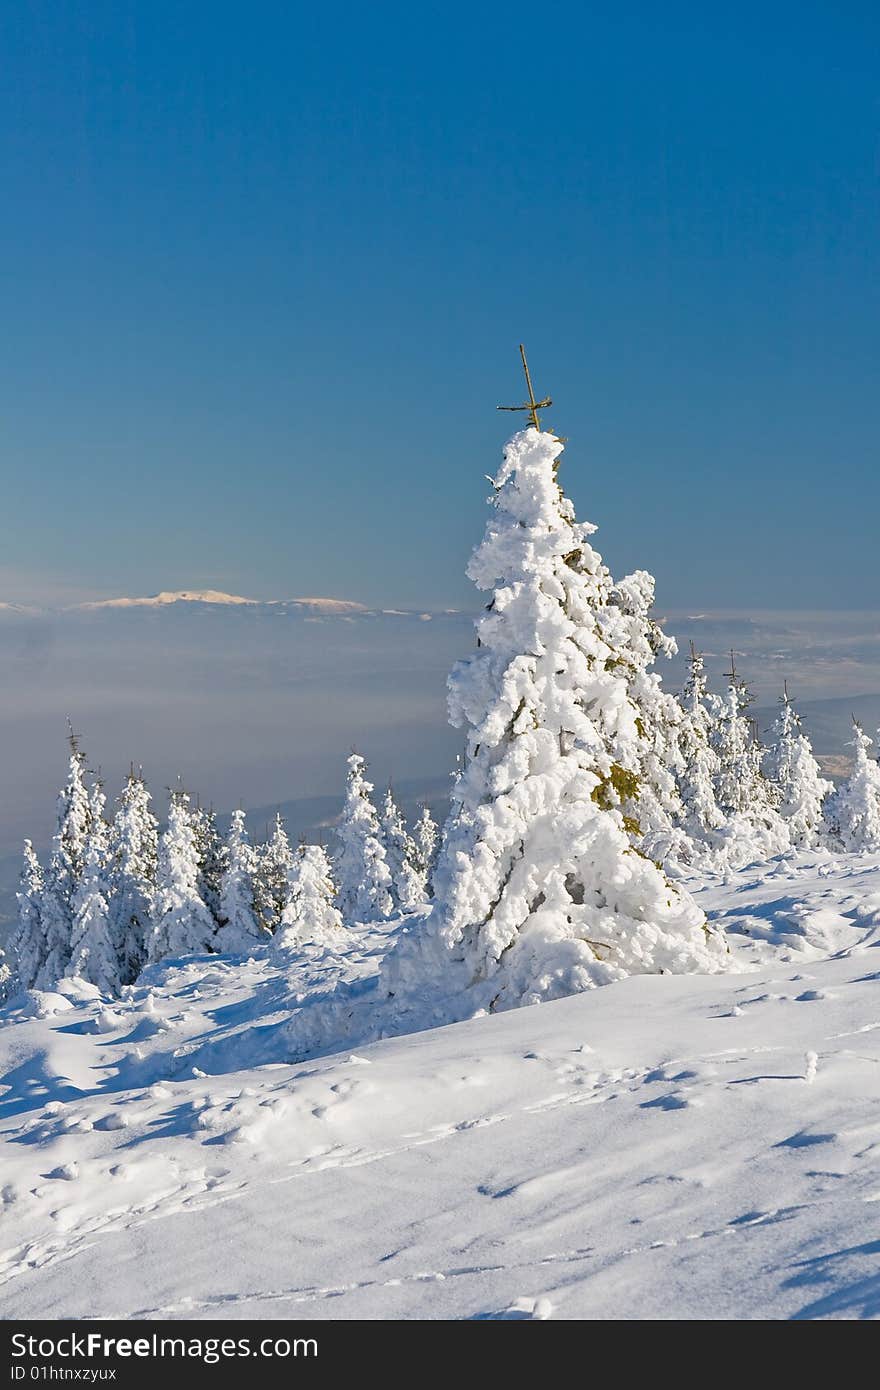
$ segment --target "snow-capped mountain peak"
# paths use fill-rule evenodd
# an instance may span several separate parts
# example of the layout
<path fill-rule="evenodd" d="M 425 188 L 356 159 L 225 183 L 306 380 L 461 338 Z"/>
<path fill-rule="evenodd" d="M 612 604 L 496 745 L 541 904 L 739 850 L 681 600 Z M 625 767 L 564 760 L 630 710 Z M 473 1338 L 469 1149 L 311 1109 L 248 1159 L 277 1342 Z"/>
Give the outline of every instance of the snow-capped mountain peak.
<path fill-rule="evenodd" d="M 329 613 L 365 612 L 365 606 L 354 601 L 319 597 L 313 597 L 285 600 L 259 600 L 209 589 L 201 590 L 163 591 L 155 595 L 138 597 L 121 597 L 92 601 L 76 605 L 78 611 L 151 607 L 158 608 L 180 603 L 194 603 L 218 606 L 289 606 Z"/>
<path fill-rule="evenodd" d="M 87 602 L 76 606 L 82 610 L 91 610 L 104 608 L 159 607 L 180 602 L 192 602 L 229 605 L 250 605 L 258 601 L 214 590 L 163 591 L 155 595 L 139 597 L 121 597 Z"/>

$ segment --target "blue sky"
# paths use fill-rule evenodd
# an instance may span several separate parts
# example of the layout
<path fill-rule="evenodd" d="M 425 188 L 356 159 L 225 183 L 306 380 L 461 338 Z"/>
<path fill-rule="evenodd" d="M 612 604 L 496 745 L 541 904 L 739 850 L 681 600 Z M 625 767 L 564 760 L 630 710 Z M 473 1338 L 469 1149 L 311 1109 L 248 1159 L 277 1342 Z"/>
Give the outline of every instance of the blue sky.
<path fill-rule="evenodd" d="M 0 13 L 0 174 L 3 186 L 0 441 L 3 499 L 0 599 L 76 597 L 205 585 L 268 598 L 315 592 L 407 607 L 470 604 L 463 566 L 483 524 L 486 487 L 509 421 L 493 407 L 521 397 L 516 344 L 526 340 L 537 389 L 558 401 L 548 420 L 569 439 L 562 478 L 614 570 L 650 567 L 666 606 L 851 607 L 876 603 L 878 215 L 880 14 L 869 4 L 690 5 L 442 4 L 354 6 L 46 0 Z"/>

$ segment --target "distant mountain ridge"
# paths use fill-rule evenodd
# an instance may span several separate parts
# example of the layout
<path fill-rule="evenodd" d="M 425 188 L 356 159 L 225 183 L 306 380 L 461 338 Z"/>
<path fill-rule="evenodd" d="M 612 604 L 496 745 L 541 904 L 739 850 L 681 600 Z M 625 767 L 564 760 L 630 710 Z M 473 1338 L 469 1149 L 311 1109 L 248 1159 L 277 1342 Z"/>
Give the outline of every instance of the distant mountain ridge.
<path fill-rule="evenodd" d="M 151 595 L 124 595 L 65 605 L 38 605 L 0 601 L 0 616 L 11 619 L 68 616 L 91 613 L 137 611 L 210 608 L 235 611 L 254 610 L 295 613 L 307 617 L 333 616 L 348 617 L 376 615 L 427 618 L 433 614 L 397 608 L 371 608 L 357 600 L 313 595 L 281 599 L 258 599 L 211 589 L 164 591 Z M 455 615 L 457 610 L 443 609 L 445 615 Z"/>
<path fill-rule="evenodd" d="M 356 601 L 322 597 L 309 597 L 280 600 L 260 600 L 208 589 L 202 590 L 162 591 L 156 595 L 137 597 L 122 597 L 86 602 L 71 606 L 71 611 L 89 611 L 112 608 L 152 607 L 157 608 L 179 603 L 193 603 L 223 606 L 286 606 L 326 613 L 348 613 L 369 611 L 366 606 Z"/>

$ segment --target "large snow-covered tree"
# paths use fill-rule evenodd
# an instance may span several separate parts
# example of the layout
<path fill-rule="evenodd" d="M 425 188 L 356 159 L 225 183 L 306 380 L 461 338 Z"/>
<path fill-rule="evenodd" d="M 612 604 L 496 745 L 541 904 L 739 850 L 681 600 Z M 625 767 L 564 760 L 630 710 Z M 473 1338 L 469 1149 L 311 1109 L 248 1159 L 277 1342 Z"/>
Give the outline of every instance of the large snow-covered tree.
<path fill-rule="evenodd" d="M 18 890 L 16 895 L 19 909 L 17 930 L 13 939 L 13 957 L 17 978 L 21 986 L 28 989 L 34 986 L 40 974 L 46 955 L 46 943 L 43 922 L 43 873 L 31 841 L 25 840 Z"/>
<path fill-rule="evenodd" d="M 81 881 L 90 824 L 89 796 L 84 779 L 84 758 L 75 735 L 70 735 L 71 750 L 67 781 L 58 798 L 56 827 L 42 897 L 42 921 L 45 943 L 45 951 L 37 982 L 40 987 L 50 989 L 64 976 L 70 962 L 75 896 Z"/>
<path fill-rule="evenodd" d="M 283 952 L 296 952 L 305 944 L 339 946 L 343 931 L 341 915 L 334 905 L 335 888 L 327 855 L 322 846 L 302 843 L 297 847 L 289 872 L 288 896 L 273 943 L 276 950 Z"/>
<path fill-rule="evenodd" d="M 264 933 L 273 934 L 277 930 L 289 896 L 289 884 L 294 858 L 282 816 L 277 811 L 271 834 L 266 842 L 255 850 L 254 893 L 257 916 Z"/>
<path fill-rule="evenodd" d="M 711 970 L 723 962 L 724 946 L 707 928 L 702 913 L 690 897 L 629 843 L 621 806 L 635 791 L 623 752 L 638 757 L 638 714 L 618 665 L 621 650 L 606 639 L 607 572 L 587 539 L 595 527 L 577 522 L 555 476 L 563 444 L 551 434 L 529 429 L 513 436 L 495 481 L 492 518 L 467 570 L 472 581 L 493 595 L 477 625 L 478 651 L 454 669 L 449 682 L 450 722 L 467 730 L 467 762 L 453 792 L 453 804 L 434 878 L 435 906 L 424 932 L 413 933 L 387 958 L 382 982 L 398 1001 L 424 967 L 433 973 L 437 988 L 451 993 L 462 986 L 494 1010 L 561 996 L 634 973 Z"/>
<path fill-rule="evenodd" d="M 221 882 L 220 901 L 220 912 L 223 923 L 217 938 L 217 946 L 221 951 L 236 954 L 245 953 L 266 942 L 268 935 L 259 921 L 255 904 L 254 883 L 256 868 L 256 858 L 248 836 L 245 812 L 240 808 L 233 812 L 226 844 L 227 856 L 226 868 Z"/>
<path fill-rule="evenodd" d="M 108 876 L 108 827 L 104 818 L 105 797 L 100 782 L 95 782 L 90 798 L 90 821 L 81 878 L 73 899 L 74 912 L 71 939 L 71 955 L 66 974 L 91 982 L 106 995 L 117 996 L 121 987 L 120 963 L 112 926 L 109 907 L 110 887 Z"/>
<path fill-rule="evenodd" d="M 880 767 L 868 752 L 873 742 L 857 721 L 853 719 L 853 737 L 850 744 L 854 750 L 854 765 L 850 776 L 828 799 L 826 806 L 826 820 L 832 840 L 847 852 L 875 851 L 880 849 Z"/>
<path fill-rule="evenodd" d="M 171 796 L 167 827 L 159 842 L 155 902 L 147 954 L 148 962 L 154 962 L 169 956 L 208 952 L 216 949 L 214 920 L 199 891 L 199 868 L 194 824 L 188 796 L 184 792 L 176 791 Z"/>
<path fill-rule="evenodd" d="M 391 786 L 386 789 L 380 816 L 381 837 L 392 882 L 392 898 L 395 906 L 405 911 L 412 910 L 425 900 L 424 883 L 416 867 L 417 853 L 416 846 L 406 827 L 402 813 L 395 800 Z"/>
<path fill-rule="evenodd" d="M 336 830 L 338 849 L 334 867 L 337 884 L 337 906 L 346 924 L 386 919 L 393 912 L 392 877 L 387 862 L 377 814 L 371 798 L 373 786 L 364 776 L 365 759 L 354 752 L 347 760 L 348 771 L 345 802 Z"/>
<path fill-rule="evenodd" d="M 787 825 L 792 844 L 796 847 L 808 847 L 816 844 L 823 822 L 823 802 L 832 790 L 832 783 L 822 777 L 809 740 L 803 731 L 801 720 L 786 687 L 780 702 L 781 706 L 772 730 L 772 741 L 765 756 L 765 769 L 768 780 L 775 789 L 777 810 Z"/>
<path fill-rule="evenodd" d="M 118 800 L 118 807 L 111 826 L 109 839 L 110 931 L 116 950 L 121 984 L 126 985 L 134 982 L 146 962 L 155 904 L 158 849 L 158 825 L 150 809 L 151 796 L 142 775 L 132 767 Z"/>

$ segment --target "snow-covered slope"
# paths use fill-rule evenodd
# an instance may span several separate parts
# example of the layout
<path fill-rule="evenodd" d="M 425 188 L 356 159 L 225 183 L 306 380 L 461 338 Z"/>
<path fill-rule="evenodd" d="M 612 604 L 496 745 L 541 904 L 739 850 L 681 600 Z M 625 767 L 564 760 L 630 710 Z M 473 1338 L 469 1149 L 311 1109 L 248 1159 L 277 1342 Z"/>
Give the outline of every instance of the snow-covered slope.
<path fill-rule="evenodd" d="M 880 1317 L 873 1224 L 880 1200 L 880 1070 L 880 859 L 815 855 L 743 872 L 698 891 L 700 903 L 727 927 L 738 972 L 723 977 L 640 977 L 569 999 L 401 1038 L 301 1064 L 285 1058 L 283 1025 L 294 998 L 307 999 L 325 975 L 354 977 L 374 971 L 392 928 L 354 935 L 351 957 L 308 953 L 284 975 L 270 958 L 189 960 L 154 973 L 111 1009 L 94 997 L 42 996 L 39 1017 L 13 1010 L 0 1035 L 4 1066 L 0 1282 L 5 1316 L 588 1318 Z"/>

